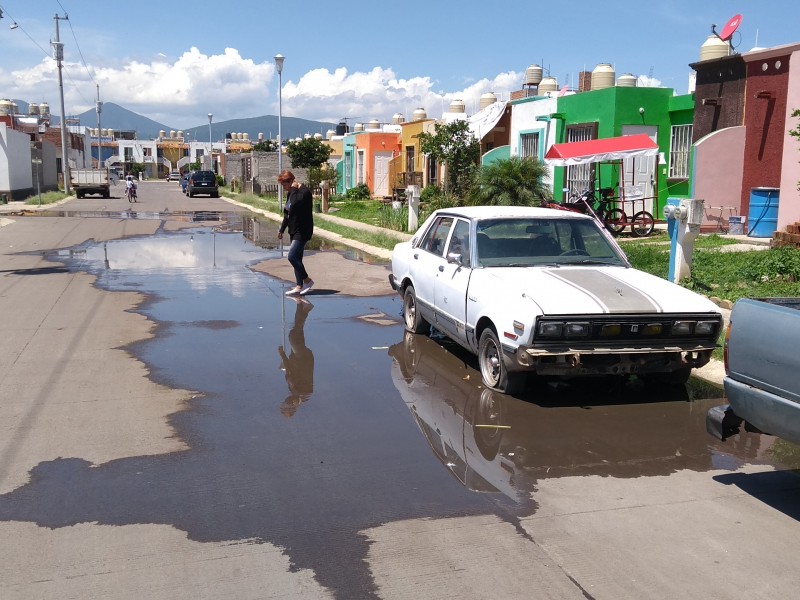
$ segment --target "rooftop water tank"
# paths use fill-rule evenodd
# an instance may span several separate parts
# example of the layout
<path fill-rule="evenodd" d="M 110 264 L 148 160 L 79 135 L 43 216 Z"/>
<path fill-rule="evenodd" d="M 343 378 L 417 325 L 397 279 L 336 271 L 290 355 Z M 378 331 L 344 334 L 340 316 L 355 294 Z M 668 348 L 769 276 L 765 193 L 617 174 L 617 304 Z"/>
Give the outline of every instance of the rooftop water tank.
<path fill-rule="evenodd" d="M 328 129 L 326 133 L 326 139 L 330 140 L 335 134 L 336 136 L 336 131 L 333 129 Z"/>
<path fill-rule="evenodd" d="M 550 77 L 544 77 L 541 81 L 538 87 L 539 93 L 554 92 L 558 90 L 558 84 L 556 78 Z"/>
<path fill-rule="evenodd" d="M 243 138 L 245 141 L 249 141 L 249 133 L 245 132 L 244 134 L 243 132 Z"/>
<path fill-rule="evenodd" d="M 700 49 L 700 61 L 715 59 L 725 57 L 730 54 L 730 45 L 726 42 L 722 40 L 716 35 L 711 34 L 702 45 Z"/>
<path fill-rule="evenodd" d="M 392 124 L 400 124 L 404 122 L 405 121 L 404 117 L 402 113 L 395 113 L 392 118 Z"/>
<path fill-rule="evenodd" d="M 312 137 L 310 133 L 305 133 L 303 137 L 303 139 L 311 139 L 311 137 Z"/>
<path fill-rule="evenodd" d="M 108 135 L 108 131 L 110 131 L 106 128 L 104 128 L 101 130 L 101 134 L 103 137 L 107 137 Z"/>
<path fill-rule="evenodd" d="M 364 126 L 363 123 L 356 123 L 354 127 L 354 131 L 357 132 L 361 132 L 364 130 Z"/>
<path fill-rule="evenodd" d="M 113 139 L 114 137 L 114 130 L 113 128 L 109 128 L 108 131 L 108 136 Z"/>
<path fill-rule="evenodd" d="M 175 139 L 176 137 L 176 131 L 174 130 L 170 130 L 169 135 L 169 136 L 171 139 Z"/>
<path fill-rule="evenodd" d="M 630 73 L 625 73 L 618 78 L 616 85 L 619 87 L 636 87 L 638 78 Z"/>
<path fill-rule="evenodd" d="M 163 139 L 165 137 L 166 133 L 164 130 L 160 130 L 159 133 L 159 138 Z"/>
<path fill-rule="evenodd" d="M 28 114 L 32 116 L 37 115 L 37 117 L 40 113 L 39 107 L 38 103 L 30 103 L 28 106 Z"/>
<path fill-rule="evenodd" d="M 257 138 L 259 142 L 263 141 L 264 137 L 264 136 L 263 132 L 259 132 Z"/>
<path fill-rule="evenodd" d="M 466 111 L 465 103 L 459 99 L 455 99 L 450 102 L 449 108 L 449 112 L 454 113 L 465 113 Z"/>
<path fill-rule="evenodd" d="M 428 118 L 428 113 L 426 113 L 424 108 L 415 108 L 413 113 L 411 113 L 411 121 L 420 121 Z"/>
<path fill-rule="evenodd" d="M 532 85 L 536 86 L 542 81 L 543 71 L 542 67 L 536 64 L 532 64 L 526 69 L 525 74 L 525 85 Z"/>
<path fill-rule="evenodd" d="M 180 129 L 177 133 L 177 137 L 179 138 L 183 138 L 184 136 L 184 132 L 181 130 Z"/>
<path fill-rule="evenodd" d="M 493 104 L 498 100 L 495 94 L 491 92 L 481 94 L 479 106 L 481 110 Z"/>
<path fill-rule="evenodd" d="M 40 114 L 43 116 L 49 116 L 50 114 L 49 104 L 44 102 L 40 104 Z"/>
<path fill-rule="evenodd" d="M 323 138 L 322 134 L 320 133 L 315 133 L 313 137 L 314 137 L 315 140 L 322 140 Z"/>
<path fill-rule="evenodd" d="M 368 131 L 369 130 L 380 130 L 380 124 L 379 120 L 375 119 L 371 119 L 373 120 L 370 120 L 367 126 Z"/>
<path fill-rule="evenodd" d="M 7 99 L 0 99 L 0 115 L 6 116 L 11 114 L 12 104 L 11 100 Z"/>
<path fill-rule="evenodd" d="M 592 91 L 613 87 L 615 82 L 615 71 L 611 64 L 607 63 L 599 63 L 592 72 L 591 83 L 591 87 Z"/>

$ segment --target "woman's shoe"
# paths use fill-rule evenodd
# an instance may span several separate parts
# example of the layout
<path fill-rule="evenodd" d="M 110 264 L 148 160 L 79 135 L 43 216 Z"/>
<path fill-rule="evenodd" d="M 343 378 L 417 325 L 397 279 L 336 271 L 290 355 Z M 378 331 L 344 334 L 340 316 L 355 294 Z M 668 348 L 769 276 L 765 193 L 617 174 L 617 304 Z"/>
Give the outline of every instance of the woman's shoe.
<path fill-rule="evenodd" d="M 295 286 L 295 287 L 289 290 L 284 294 L 287 296 L 293 296 L 298 295 L 302 292 L 303 288 L 300 286 Z"/>

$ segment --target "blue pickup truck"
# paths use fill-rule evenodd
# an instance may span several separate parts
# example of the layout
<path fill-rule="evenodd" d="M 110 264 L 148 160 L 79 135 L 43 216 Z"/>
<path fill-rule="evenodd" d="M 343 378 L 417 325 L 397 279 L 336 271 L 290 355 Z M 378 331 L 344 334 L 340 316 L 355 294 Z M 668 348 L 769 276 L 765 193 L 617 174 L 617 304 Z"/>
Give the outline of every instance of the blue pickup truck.
<path fill-rule="evenodd" d="M 800 298 L 739 299 L 732 308 L 725 346 L 725 361 L 726 375 L 723 381 L 728 404 L 710 409 L 706 420 L 708 432 L 723 440 L 738 432 L 743 424 L 746 431 L 770 434 L 800 445 L 800 361 L 796 347 L 800 341 Z"/>

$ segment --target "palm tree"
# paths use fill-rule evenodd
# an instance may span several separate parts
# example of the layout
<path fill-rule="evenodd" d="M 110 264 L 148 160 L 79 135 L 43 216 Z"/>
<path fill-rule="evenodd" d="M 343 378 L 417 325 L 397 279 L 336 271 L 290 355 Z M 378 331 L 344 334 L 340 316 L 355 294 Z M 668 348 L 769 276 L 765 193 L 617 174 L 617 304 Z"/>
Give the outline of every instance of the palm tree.
<path fill-rule="evenodd" d="M 540 206 L 543 200 L 548 200 L 551 196 L 549 188 L 543 183 L 543 179 L 548 173 L 547 167 L 536 158 L 529 158 L 512 157 L 508 159 L 481 166 L 478 176 L 477 184 L 474 188 L 470 200 L 471 204 L 480 205 Z"/>

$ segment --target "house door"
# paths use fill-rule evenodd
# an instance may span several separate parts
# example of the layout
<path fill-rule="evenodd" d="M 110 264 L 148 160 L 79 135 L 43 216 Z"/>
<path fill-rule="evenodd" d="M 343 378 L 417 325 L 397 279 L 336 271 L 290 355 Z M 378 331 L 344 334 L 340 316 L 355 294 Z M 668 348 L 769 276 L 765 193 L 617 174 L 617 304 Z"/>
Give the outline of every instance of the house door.
<path fill-rule="evenodd" d="M 657 156 L 635 157 L 624 160 L 621 175 L 620 188 L 625 190 L 626 205 L 622 209 L 630 216 L 641 210 L 646 210 L 653 213 L 656 192 L 655 185 L 655 172 Z M 658 130 L 657 126 L 624 125 L 622 129 L 622 135 L 647 134 L 656 144 Z"/>
<path fill-rule="evenodd" d="M 389 163 L 392 157 L 392 152 L 377 152 L 374 154 L 373 181 L 374 188 L 373 195 L 380 197 L 387 197 L 391 196 L 391 192 L 389 184 Z"/>

